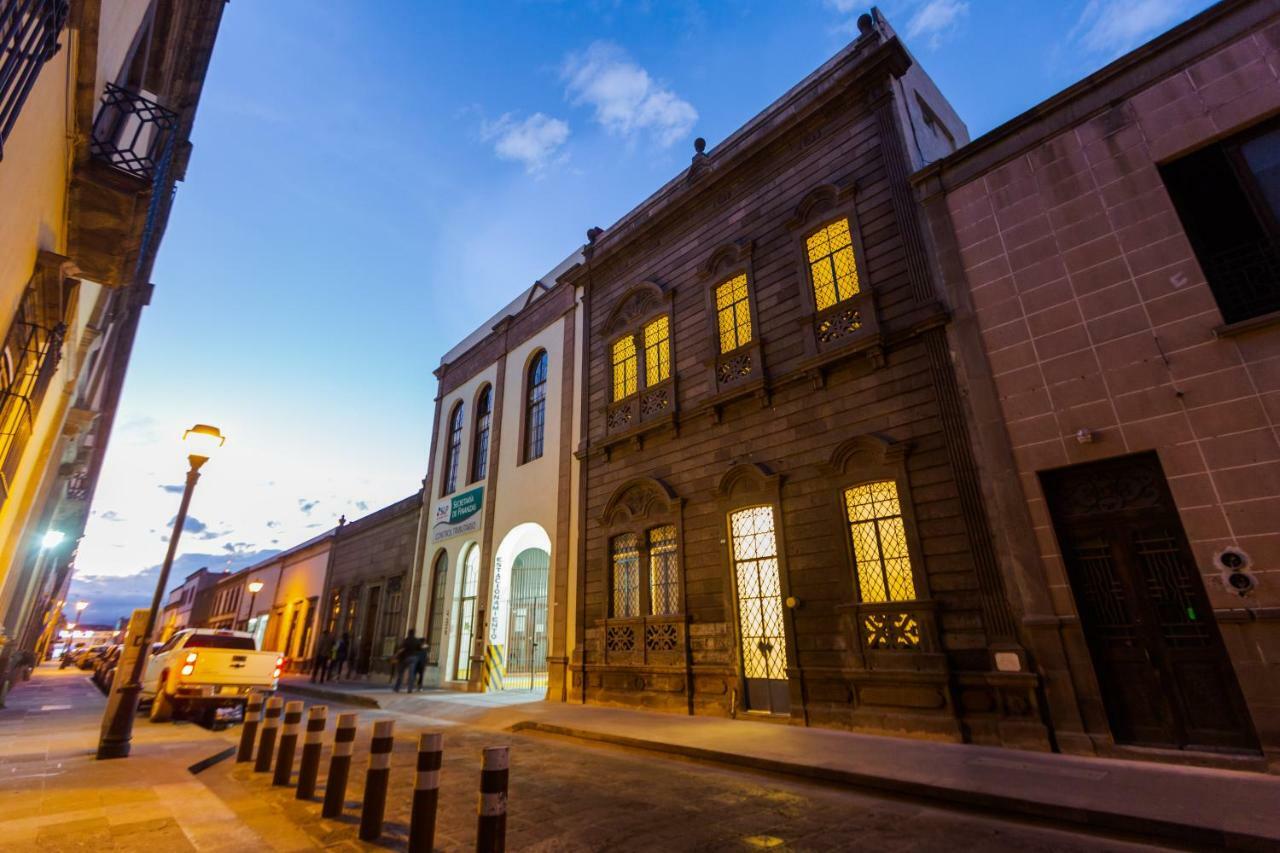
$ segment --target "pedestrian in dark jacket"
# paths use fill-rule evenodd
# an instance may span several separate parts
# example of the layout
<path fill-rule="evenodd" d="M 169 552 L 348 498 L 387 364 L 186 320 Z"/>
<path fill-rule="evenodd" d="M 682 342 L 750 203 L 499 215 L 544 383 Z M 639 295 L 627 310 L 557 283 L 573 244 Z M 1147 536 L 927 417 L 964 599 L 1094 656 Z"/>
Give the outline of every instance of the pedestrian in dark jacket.
<path fill-rule="evenodd" d="M 333 640 L 330 632 L 326 631 L 318 639 L 312 664 L 311 679 L 312 683 L 324 683 L 328 677 L 330 664 L 333 652 Z"/>
<path fill-rule="evenodd" d="M 414 629 L 410 629 L 398 649 L 395 658 L 395 680 L 393 688 L 395 692 L 399 692 L 402 683 L 408 674 L 406 688 L 412 690 L 414 677 L 413 667 L 418 651 L 421 647 L 421 641 L 416 638 Z"/>
<path fill-rule="evenodd" d="M 350 648 L 350 643 L 349 634 L 343 633 L 341 637 L 335 645 L 332 654 L 332 674 L 335 679 L 341 679 L 343 676 L 343 667 L 347 664 Z"/>
<path fill-rule="evenodd" d="M 412 680 L 416 690 L 422 690 L 424 674 L 428 658 L 428 647 L 425 640 L 420 640 L 418 644 L 418 649 L 415 655 L 413 666 L 413 676 Z"/>

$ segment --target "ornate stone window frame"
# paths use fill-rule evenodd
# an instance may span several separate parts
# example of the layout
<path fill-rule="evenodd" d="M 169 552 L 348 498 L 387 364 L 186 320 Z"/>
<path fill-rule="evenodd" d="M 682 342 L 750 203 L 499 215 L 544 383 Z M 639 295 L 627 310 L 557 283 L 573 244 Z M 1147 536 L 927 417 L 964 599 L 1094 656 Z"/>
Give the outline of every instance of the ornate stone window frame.
<path fill-rule="evenodd" d="M 727 403 L 753 394 L 766 406 L 769 400 L 768 379 L 764 361 L 764 343 L 758 310 L 754 262 L 754 241 L 746 238 L 722 244 L 710 253 L 698 271 L 699 280 L 703 283 L 709 324 L 710 357 L 707 362 L 710 373 L 709 387 L 714 389 L 708 403 L 713 419 L 718 422 Z M 747 277 L 747 301 L 752 330 L 752 340 L 724 354 L 720 349 L 716 292 L 719 287 L 740 274 Z"/>
<path fill-rule="evenodd" d="M 684 666 L 687 653 L 687 607 L 684 565 L 683 500 L 663 481 L 649 477 L 635 477 L 616 487 L 598 518 L 604 536 L 605 546 L 601 564 L 606 596 L 602 614 L 595 623 L 603 635 L 602 659 L 604 663 L 613 666 L 638 666 L 645 665 Z M 677 593 L 678 608 L 675 614 L 651 616 L 648 538 L 648 530 L 668 524 L 674 526 L 676 531 Z M 634 617 L 614 617 L 609 615 L 612 590 L 612 545 L 616 538 L 627 533 L 635 534 L 639 546 L 640 594 L 639 615 Z"/>
<path fill-rule="evenodd" d="M 834 487 L 831 502 L 843 545 L 850 587 L 850 604 L 836 606 L 847 615 L 854 648 L 861 665 L 868 669 L 945 669 L 937 628 L 937 603 L 931 597 L 922 561 L 924 552 L 919 534 L 907 469 L 911 444 L 874 433 L 866 433 L 843 441 L 834 450 L 828 464 Z M 910 559 L 916 598 L 911 601 L 864 602 L 860 600 L 856 563 L 846 512 L 844 494 L 848 489 L 871 482 L 887 480 L 895 482 Z M 910 643 L 907 639 L 911 633 L 918 634 L 918 642 Z"/>
<path fill-rule="evenodd" d="M 602 333 L 609 385 L 604 412 L 605 436 L 602 447 L 606 455 L 614 445 L 624 440 L 633 440 L 638 446 L 642 444 L 644 436 L 664 427 L 675 428 L 677 405 L 676 334 L 673 307 L 675 288 L 665 288 L 652 280 L 645 280 L 631 288 L 619 299 L 602 328 Z M 664 314 L 668 318 L 669 328 L 668 346 L 671 369 L 668 378 L 653 385 L 645 385 L 646 371 L 643 331 L 646 325 Z M 613 400 L 612 369 L 612 349 L 615 341 L 627 336 L 633 337 L 636 345 L 637 369 L 636 391 L 618 400 Z"/>
<path fill-rule="evenodd" d="M 800 270 L 799 281 L 802 313 L 797 322 L 804 328 L 805 368 L 812 371 L 821 385 L 823 370 L 829 363 L 853 354 L 866 353 L 876 367 L 884 365 L 884 350 L 874 292 L 874 284 L 869 276 L 861 228 L 856 209 L 857 184 L 853 182 L 825 184 L 815 187 L 800 202 L 787 224 L 793 235 L 793 242 Z M 859 280 L 859 293 L 820 311 L 817 306 L 806 242 L 816 231 L 841 219 L 847 219 L 850 226 L 852 249 Z M 847 329 L 851 311 L 856 313 L 860 325 L 856 330 Z"/>

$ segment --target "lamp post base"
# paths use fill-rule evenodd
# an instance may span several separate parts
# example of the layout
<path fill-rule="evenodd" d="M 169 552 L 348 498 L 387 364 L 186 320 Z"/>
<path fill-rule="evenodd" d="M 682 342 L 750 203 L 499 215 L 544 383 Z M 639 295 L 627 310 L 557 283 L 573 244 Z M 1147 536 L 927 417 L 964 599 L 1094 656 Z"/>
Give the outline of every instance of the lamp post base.
<path fill-rule="evenodd" d="M 97 751 L 97 759 L 108 759 L 128 757 L 131 751 L 132 725 L 138 709 L 141 685 L 135 683 L 126 685 L 116 692 L 117 704 L 104 727 Z"/>

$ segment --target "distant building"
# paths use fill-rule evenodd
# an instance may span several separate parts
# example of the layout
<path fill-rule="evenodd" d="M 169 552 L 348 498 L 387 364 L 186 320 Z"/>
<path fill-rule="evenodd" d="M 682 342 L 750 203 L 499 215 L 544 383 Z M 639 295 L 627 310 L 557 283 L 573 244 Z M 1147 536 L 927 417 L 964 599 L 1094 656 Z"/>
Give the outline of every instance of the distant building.
<path fill-rule="evenodd" d="M 420 558 L 413 624 L 428 643 L 428 681 L 461 689 L 522 689 L 563 699 L 574 628 L 577 499 L 577 462 L 573 456 L 580 436 L 582 310 L 578 290 L 557 280 L 583 260 L 576 252 L 444 355 L 436 374 L 439 384 L 425 499 L 422 506 Z"/>
<path fill-rule="evenodd" d="M 928 215 L 937 267 L 954 314 L 948 337 L 972 423 L 973 449 L 1019 633 L 1034 658 L 1056 743 L 1064 751 L 1140 757 L 1159 754 L 1251 768 L 1280 757 L 1280 274 L 1280 6 L 1257 0 L 1226 0 L 916 174 L 914 179 Z"/>
<path fill-rule="evenodd" d="M 152 266 L 170 214 L 175 184 L 183 178 L 191 153 L 190 133 L 224 4 L 223 0 L 36 0 L 4 4 L 0 26 L 0 634 L 0 678 L 15 648 L 33 649 L 49 618 L 83 530 L 104 457 L 141 312 L 150 299 Z M 57 544 L 44 539 L 52 529 L 65 537 Z"/>
<path fill-rule="evenodd" d="M 219 581 L 226 577 L 226 572 L 211 572 L 207 567 L 203 567 L 188 575 L 182 584 L 171 590 L 160 618 L 161 629 L 158 636 L 161 641 L 165 640 L 175 632 L 184 628 L 204 625 L 208 618 L 209 610 L 212 603 L 212 589 Z"/>

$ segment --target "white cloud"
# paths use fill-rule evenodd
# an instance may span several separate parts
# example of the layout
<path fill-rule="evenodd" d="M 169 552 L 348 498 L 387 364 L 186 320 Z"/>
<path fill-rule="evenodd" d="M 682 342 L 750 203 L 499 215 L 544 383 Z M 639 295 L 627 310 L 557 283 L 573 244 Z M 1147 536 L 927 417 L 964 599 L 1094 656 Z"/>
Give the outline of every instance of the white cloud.
<path fill-rule="evenodd" d="M 495 154 L 501 159 L 523 163 L 528 173 L 537 174 L 554 162 L 558 162 L 557 154 L 569 137 L 570 127 L 565 121 L 537 112 L 522 120 L 518 120 L 510 113 L 504 114 L 496 122 L 482 124 L 481 135 L 486 141 L 493 140 Z"/>
<path fill-rule="evenodd" d="M 864 0 L 824 0 L 824 5 L 841 14 L 849 14 L 859 9 L 864 7 Z"/>
<path fill-rule="evenodd" d="M 936 48 L 944 37 L 952 31 L 967 14 L 969 10 L 969 3 L 964 0 L 929 0 L 918 8 L 908 21 L 906 27 L 906 34 L 909 39 L 927 38 L 930 48 Z"/>
<path fill-rule="evenodd" d="M 646 130 L 664 148 L 689 135 L 699 115 L 694 106 L 654 80 L 645 69 L 638 65 L 618 45 L 601 41 L 591 44 L 585 52 L 568 55 L 560 69 L 571 102 L 577 105 L 587 104 L 595 109 L 595 121 L 612 133 L 628 137 Z"/>
<path fill-rule="evenodd" d="M 1191 0 L 1089 0 L 1068 38 L 1088 52 L 1114 57 L 1126 52 L 1185 17 L 1196 4 Z"/>

